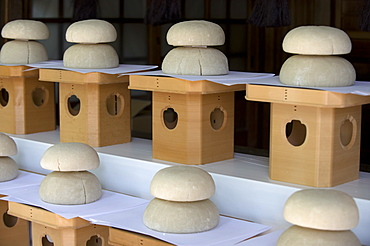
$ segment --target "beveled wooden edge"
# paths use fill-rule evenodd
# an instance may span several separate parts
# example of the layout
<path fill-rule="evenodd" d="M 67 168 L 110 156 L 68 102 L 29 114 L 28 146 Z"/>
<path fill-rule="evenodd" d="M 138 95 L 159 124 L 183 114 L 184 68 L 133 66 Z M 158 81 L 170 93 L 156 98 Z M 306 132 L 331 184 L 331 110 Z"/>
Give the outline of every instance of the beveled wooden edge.
<path fill-rule="evenodd" d="M 126 241 L 136 241 L 138 242 L 138 246 L 140 241 L 135 239 L 145 240 L 145 243 L 142 244 L 145 245 L 167 246 L 173 245 L 175 245 L 170 243 L 154 237 L 152 236 L 139 233 L 121 229 L 112 227 L 109 227 L 109 244 L 116 245 L 124 245 L 120 239 L 120 238 L 124 238 Z"/>
<path fill-rule="evenodd" d="M 228 92 L 239 91 L 245 90 L 245 85 L 243 84 L 228 86 L 205 80 L 195 81 L 191 81 L 172 77 L 162 76 L 136 75 L 131 74 L 129 77 L 129 89 L 141 90 L 150 91 L 165 92 L 183 94 L 197 93 L 202 94 L 208 94 Z"/>
<path fill-rule="evenodd" d="M 39 70 L 37 69 L 26 71 L 25 70 L 31 69 L 31 67 L 24 65 L 20 65 L 8 66 L 0 65 L 0 77 L 35 77 L 39 76 Z"/>
<path fill-rule="evenodd" d="M 251 84 L 246 84 L 246 100 L 255 101 L 275 103 L 279 103 L 300 105 L 321 107 L 336 108 L 342 108 L 346 107 L 357 106 L 370 103 L 370 96 L 364 96 L 353 94 L 346 94 L 334 92 L 315 89 L 303 88 L 287 87 Z"/>
<path fill-rule="evenodd" d="M 31 222 L 35 222 L 36 223 L 45 225 L 52 228 L 75 228 L 73 229 L 84 227 L 91 225 L 90 222 L 78 217 L 70 219 L 67 219 L 59 215 L 39 207 L 37 207 L 30 205 L 14 202 L 9 201 L 8 204 L 9 209 L 8 212 L 9 214 Z"/>
<path fill-rule="evenodd" d="M 124 83 L 128 83 L 129 76 L 125 75 L 119 76 L 119 74 L 109 74 L 98 72 L 85 73 L 81 73 L 74 71 L 65 70 L 59 69 L 45 69 L 41 68 L 39 74 L 39 81 L 54 82 L 66 83 L 83 84 L 101 84 Z"/>

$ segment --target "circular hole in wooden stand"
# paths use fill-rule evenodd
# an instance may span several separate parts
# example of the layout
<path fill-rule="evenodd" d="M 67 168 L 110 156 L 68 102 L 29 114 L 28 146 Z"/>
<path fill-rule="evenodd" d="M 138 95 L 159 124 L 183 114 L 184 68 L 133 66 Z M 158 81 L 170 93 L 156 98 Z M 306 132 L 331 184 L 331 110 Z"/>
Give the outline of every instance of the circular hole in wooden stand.
<path fill-rule="evenodd" d="M 9 101 L 9 95 L 8 91 L 4 88 L 3 87 L 0 91 L 0 103 L 3 107 L 7 106 L 7 105 Z"/>
<path fill-rule="evenodd" d="M 68 106 L 68 110 L 70 114 L 74 116 L 78 115 L 80 111 L 81 105 L 80 99 L 75 95 L 73 95 L 69 97 L 67 102 Z"/>
<path fill-rule="evenodd" d="M 32 100 L 35 106 L 39 107 L 43 105 L 47 102 L 48 98 L 48 94 L 46 90 L 44 88 L 40 87 L 36 87 L 32 92 Z"/>
<path fill-rule="evenodd" d="M 222 109 L 218 107 L 213 110 L 210 115 L 210 123 L 213 129 L 215 130 L 219 130 L 224 124 L 225 115 L 223 110 Z"/>
<path fill-rule="evenodd" d="M 306 138 L 307 130 L 305 125 L 300 122 L 302 121 L 296 120 L 292 120 L 292 121 L 286 124 L 286 128 L 285 131 L 288 142 L 294 146 L 300 146 L 304 143 Z"/>
<path fill-rule="evenodd" d="M 18 220 L 18 218 L 14 216 L 7 214 L 9 213 L 4 213 L 3 216 L 3 222 L 6 227 L 10 228 L 16 225 Z"/>
<path fill-rule="evenodd" d="M 356 127 L 357 129 L 356 121 L 351 117 L 346 119 L 341 123 L 340 130 L 340 141 L 343 147 L 344 147 L 347 149 L 351 148 L 355 141 L 356 137 Z"/>
<path fill-rule="evenodd" d="M 45 235 L 42 239 L 42 246 L 52 246 L 54 245 L 53 241 L 50 237 L 49 235 Z"/>
<path fill-rule="evenodd" d="M 100 246 L 104 245 L 102 243 L 102 239 L 96 235 L 93 236 L 87 241 L 86 246 Z"/>
<path fill-rule="evenodd" d="M 107 110 L 110 115 L 114 116 L 119 115 L 123 112 L 124 104 L 124 97 L 119 94 L 111 94 L 111 95 L 107 97 L 106 102 Z"/>
<path fill-rule="evenodd" d="M 178 115 L 174 109 L 172 108 L 168 108 L 164 111 L 163 112 L 163 118 L 165 126 L 169 129 L 174 129 L 177 125 L 178 119 Z"/>

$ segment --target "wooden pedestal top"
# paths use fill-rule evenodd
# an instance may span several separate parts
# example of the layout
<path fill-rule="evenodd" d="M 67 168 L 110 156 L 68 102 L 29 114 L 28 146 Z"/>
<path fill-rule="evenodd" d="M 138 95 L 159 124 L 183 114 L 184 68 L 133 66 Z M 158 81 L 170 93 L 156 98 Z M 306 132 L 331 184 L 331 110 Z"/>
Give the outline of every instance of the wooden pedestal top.
<path fill-rule="evenodd" d="M 246 89 L 244 84 L 229 86 L 224 85 L 205 80 L 197 81 L 191 81 L 172 77 L 158 76 L 134 75 L 130 75 L 129 81 L 129 89 L 133 89 L 149 91 L 164 92 L 183 94 L 193 93 L 206 94 L 219 93 L 237 91 L 242 91 Z"/>
<path fill-rule="evenodd" d="M 246 100 L 265 102 L 278 103 L 321 107 L 336 108 L 342 108 L 361 105 L 370 103 L 370 96 L 364 96 L 352 94 L 344 94 L 335 92 L 303 88 L 273 86 L 264 85 L 246 84 Z"/>
<path fill-rule="evenodd" d="M 33 222 L 40 224 L 46 225 L 53 228 L 78 228 L 87 226 L 91 224 L 90 222 L 78 217 L 77 218 L 67 219 L 61 216 L 41 208 L 19 203 L 13 202 L 9 202 L 8 205 L 9 208 L 8 213 L 11 215 Z"/>
<path fill-rule="evenodd" d="M 24 71 L 26 70 L 32 68 L 24 65 L 6 66 L 2 66 L 4 65 L 0 66 L 0 77 L 34 77 L 39 75 L 39 73 L 38 69 L 31 70 L 29 71 Z"/>
<path fill-rule="evenodd" d="M 89 83 L 94 84 L 102 84 L 123 83 L 128 82 L 128 75 L 120 76 L 120 77 L 116 74 L 108 74 L 99 72 L 85 73 L 81 73 L 73 71 L 68 70 L 56 69 L 45 69 L 41 68 L 39 72 L 39 81 L 55 82 L 68 83 L 81 84 L 85 84 Z"/>

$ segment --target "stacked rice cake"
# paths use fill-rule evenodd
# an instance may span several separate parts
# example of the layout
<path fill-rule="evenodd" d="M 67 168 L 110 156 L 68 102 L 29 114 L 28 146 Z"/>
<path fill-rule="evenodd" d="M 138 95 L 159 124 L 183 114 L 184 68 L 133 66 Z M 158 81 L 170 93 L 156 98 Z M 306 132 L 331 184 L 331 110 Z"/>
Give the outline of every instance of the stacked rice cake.
<path fill-rule="evenodd" d="M 215 185 L 211 176 L 205 171 L 197 167 L 185 166 L 175 166 L 162 169 L 156 173 L 152 180 L 150 189 L 151 193 L 155 198 L 148 204 L 143 216 L 143 221 L 146 226 L 153 230 L 168 233 L 193 233 L 205 231 L 212 229 L 217 226 L 219 219 L 219 213 L 215 204 L 209 198 L 215 193 Z"/>
<path fill-rule="evenodd" d="M 278 246 L 291 246 L 295 245 L 310 246 L 324 245 L 327 246 L 344 246 L 348 245 L 355 246 L 362 246 L 356 235 L 350 230 L 356 227 L 359 221 L 359 215 L 358 208 L 353 198 L 345 193 L 340 191 L 329 189 L 305 189 L 294 193 L 289 197 L 284 206 L 284 219 L 294 225 L 289 227 L 280 237 L 277 243 Z"/>
<path fill-rule="evenodd" d="M 73 43 L 78 43 L 71 46 L 64 52 L 63 61 L 65 67 L 70 68 L 95 69 L 102 69 L 118 67 L 119 63 L 119 58 L 116 50 L 108 43 L 116 41 L 117 35 L 116 30 L 112 24 L 106 21 L 94 19 L 90 19 L 88 20 L 78 21 L 69 26 L 66 32 L 66 41 Z"/>
<path fill-rule="evenodd" d="M 280 72 L 280 82 L 287 85 L 298 86 L 322 87 L 349 86 L 354 84 L 356 77 L 356 73 L 352 64 L 345 59 L 337 55 L 349 54 L 352 47 L 351 40 L 345 32 L 337 28 L 326 26 L 302 26 L 293 29 L 287 33 L 283 41 L 283 50 L 288 53 L 296 54 L 287 59 L 282 66 Z"/>
<path fill-rule="evenodd" d="M 99 167 L 100 161 L 97 152 L 91 147 L 82 143 L 59 143 L 47 149 L 42 157 L 40 164 L 45 169 L 53 171 L 44 178 L 40 185 L 39 193 L 41 200 L 48 203 L 66 205 L 73 205 L 90 203 L 99 199 L 102 195 L 102 190 L 100 182 L 95 175 L 88 171 Z"/>
<path fill-rule="evenodd" d="M 17 147 L 15 142 L 12 138 L 7 135 L 3 133 L 0 133 L 0 182 L 2 182 L 11 180 L 15 179 L 18 175 L 18 167 L 16 163 L 10 156 L 17 154 Z"/>
<path fill-rule="evenodd" d="M 49 31 L 46 25 L 39 21 L 29 20 L 25 20 L 22 19 L 9 22 L 2 28 L 1 34 L 3 38 L 14 39 L 5 43 L 1 48 L 0 57 L 0 63 L 7 64 L 28 64 L 35 63 L 48 60 L 48 56 L 46 48 L 40 43 L 35 40 L 43 40 L 49 38 Z"/>
<path fill-rule="evenodd" d="M 223 45 L 225 41 L 225 36 L 221 27 L 214 23 L 201 20 L 195 20 L 193 21 L 186 21 L 175 24 L 169 30 L 166 37 L 169 45 L 180 46 L 169 51 L 165 57 L 162 64 L 162 70 L 164 74 L 185 75 L 203 75 L 207 76 L 212 75 L 224 75 L 228 73 L 228 61 L 226 56 L 220 51 L 214 48 L 209 48 L 209 46 L 216 46 Z"/>

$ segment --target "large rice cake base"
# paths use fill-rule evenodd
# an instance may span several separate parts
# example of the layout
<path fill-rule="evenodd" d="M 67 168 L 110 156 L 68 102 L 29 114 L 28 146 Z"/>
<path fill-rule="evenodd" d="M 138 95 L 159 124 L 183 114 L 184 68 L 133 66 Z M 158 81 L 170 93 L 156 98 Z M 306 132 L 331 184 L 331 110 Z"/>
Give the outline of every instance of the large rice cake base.
<path fill-rule="evenodd" d="M 28 64 L 35 63 L 48 60 L 48 56 L 46 48 L 40 43 L 36 41 L 11 40 L 7 42 L 2 46 L 0 54 L 0 62 L 4 64 Z"/>
<path fill-rule="evenodd" d="M 295 86 L 324 87 L 330 87 L 349 86 L 354 84 L 356 77 L 356 73 L 354 68 L 350 62 L 343 58 L 335 56 L 296 55 L 287 59 L 282 66 L 280 72 L 280 82 L 283 84 Z"/>
<path fill-rule="evenodd" d="M 149 228 L 153 230 L 168 233 L 193 233 L 205 231 L 212 229 L 217 226 L 219 219 L 219 213 L 217 208 L 213 202 L 208 199 L 194 202 L 175 202 L 163 200 L 155 198 L 148 204 L 143 216 L 143 223 Z"/>
<path fill-rule="evenodd" d="M 220 51 L 214 48 L 181 47 L 170 50 L 165 57 L 162 64 L 162 69 L 163 73 L 167 74 L 182 75 L 194 75 L 199 76 L 224 75 L 228 73 L 228 61 L 226 56 Z"/>
<path fill-rule="evenodd" d="M 93 202 L 99 199 L 102 195 L 102 190 L 101 185 L 97 177 L 93 174 L 87 171 L 71 172 L 64 172 L 54 171 L 46 176 L 43 180 L 40 185 L 39 193 L 41 200 L 48 203 L 64 205 L 70 205 L 85 204 Z"/>
<path fill-rule="evenodd" d="M 102 69 L 118 67 L 119 63 L 119 59 L 118 55 L 115 50 L 111 45 L 107 44 L 76 44 L 71 46 L 64 52 L 63 61 L 64 66 L 68 68 L 94 69 Z"/>

